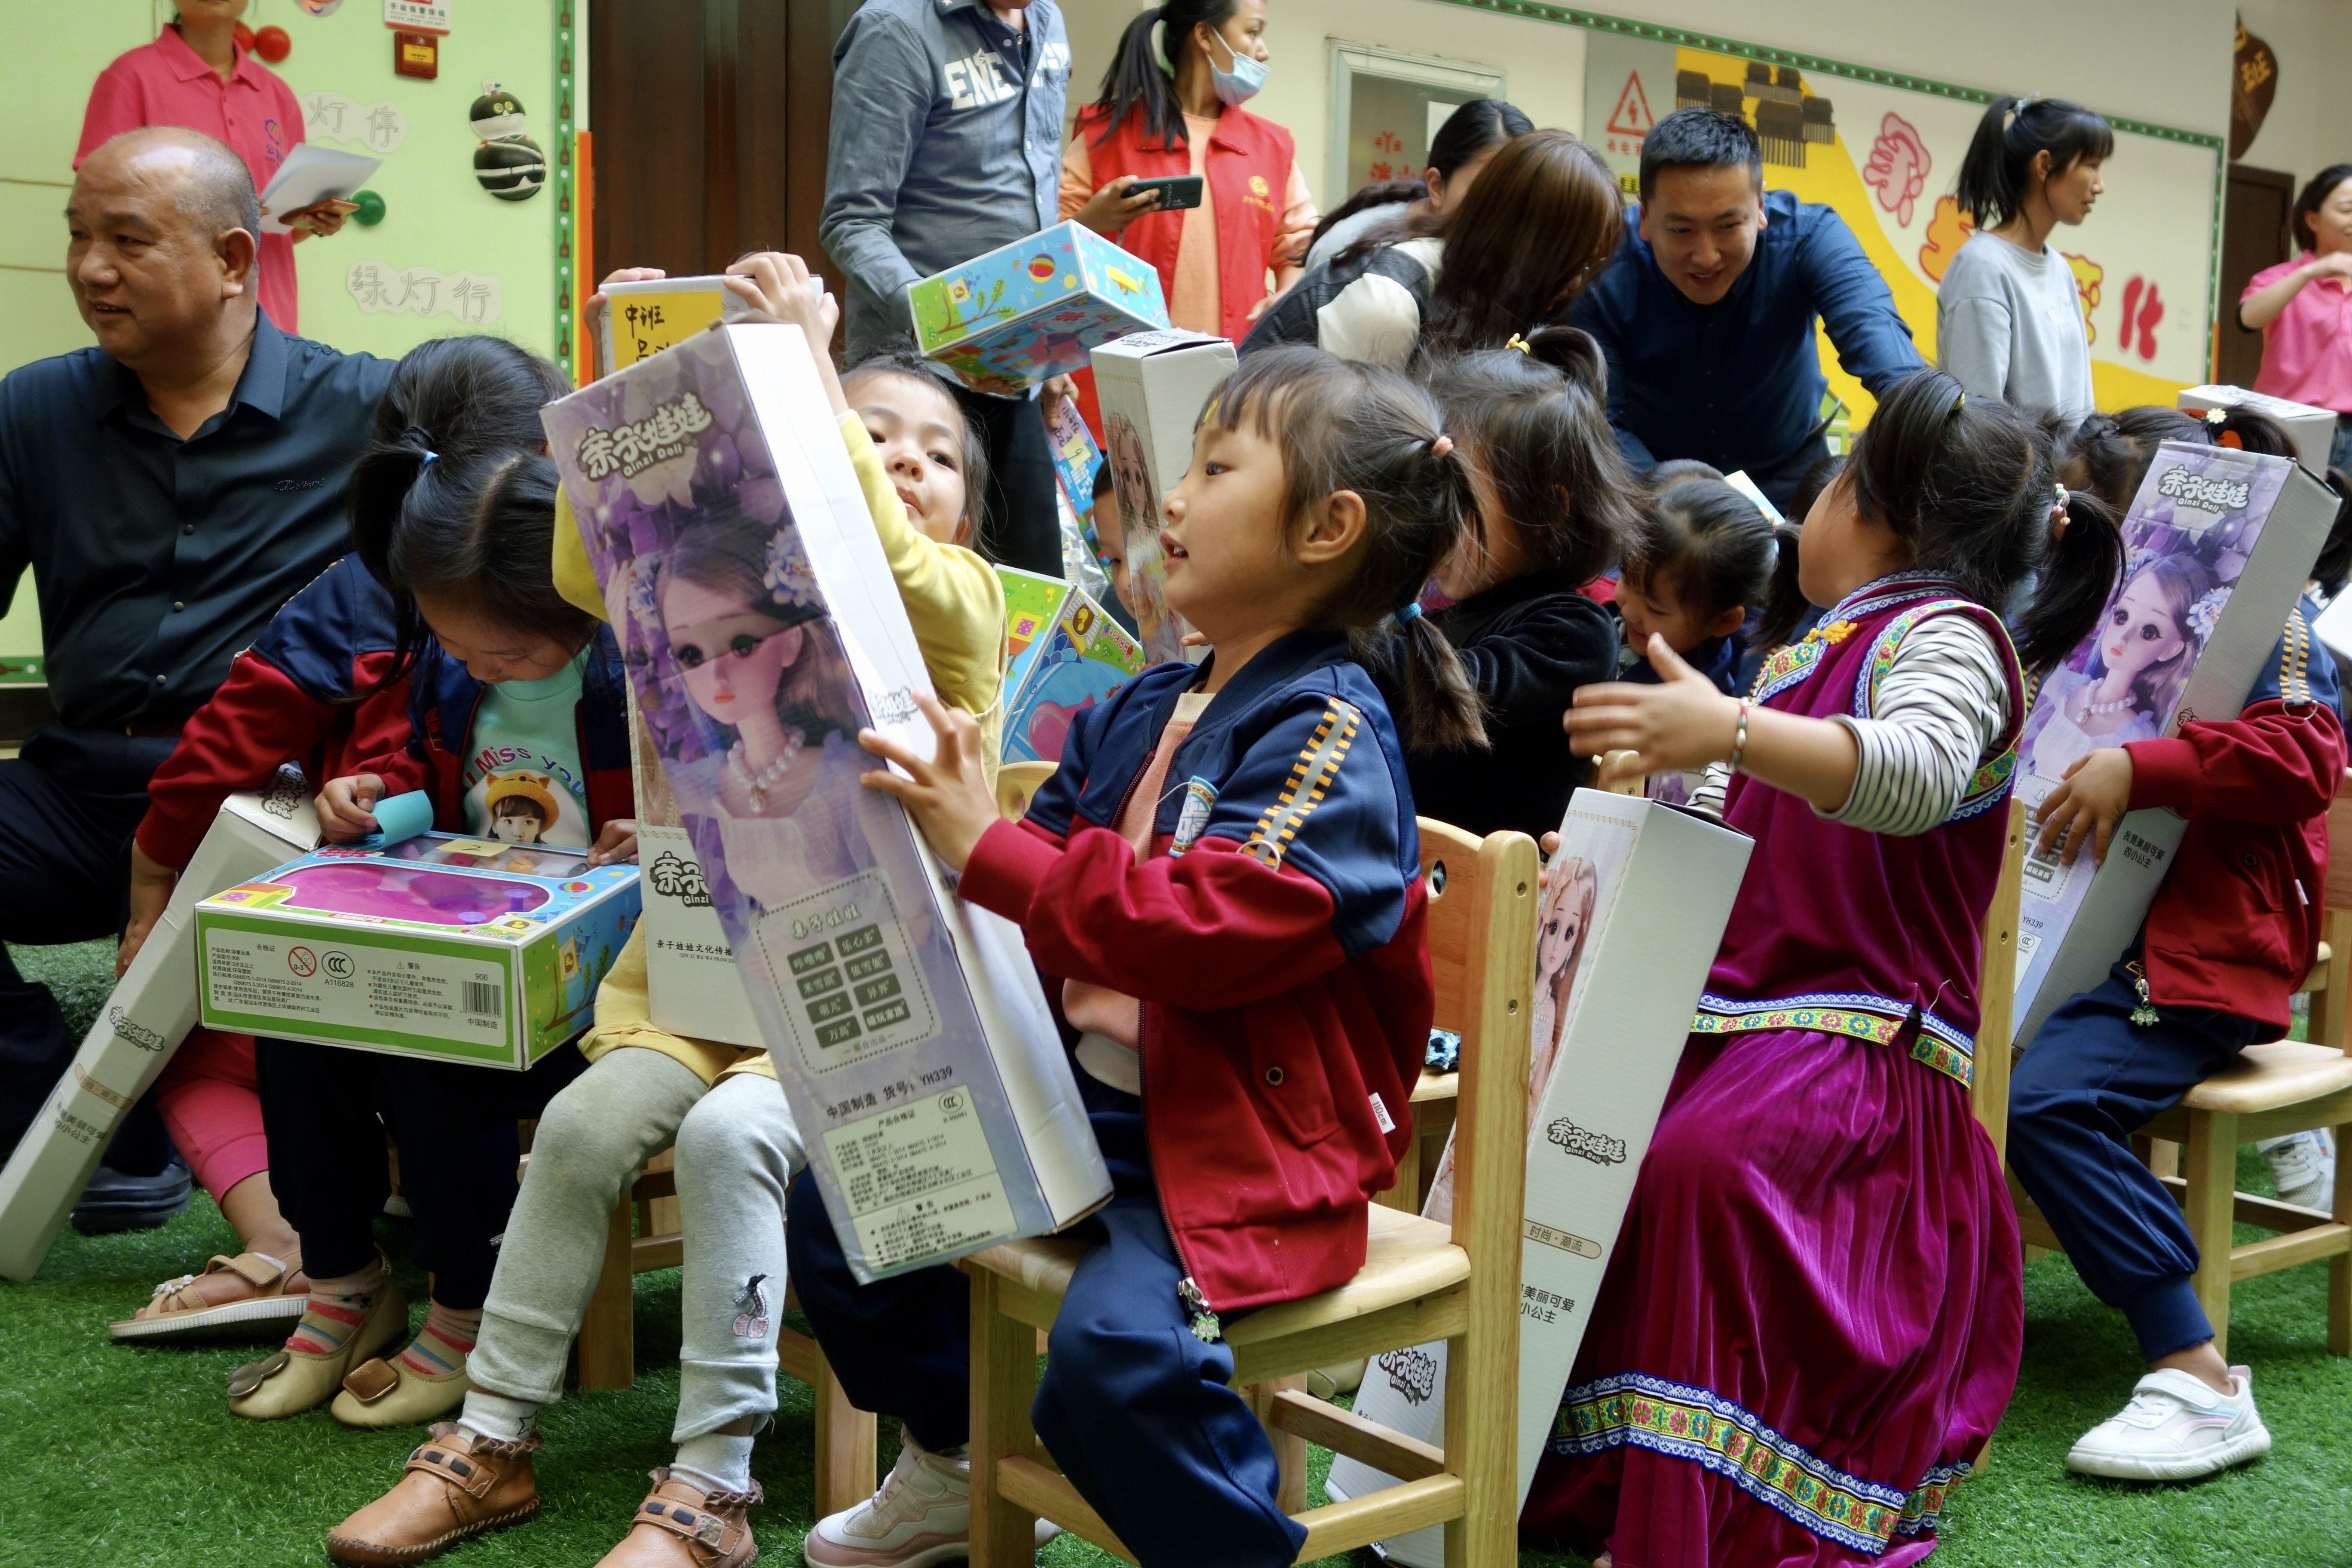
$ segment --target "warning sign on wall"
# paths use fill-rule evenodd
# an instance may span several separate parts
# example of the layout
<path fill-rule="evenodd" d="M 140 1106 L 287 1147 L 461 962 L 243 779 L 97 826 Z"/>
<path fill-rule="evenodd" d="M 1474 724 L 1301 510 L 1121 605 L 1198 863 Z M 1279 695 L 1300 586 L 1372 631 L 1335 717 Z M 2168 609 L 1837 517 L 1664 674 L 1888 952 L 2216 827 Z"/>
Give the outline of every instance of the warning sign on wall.
<path fill-rule="evenodd" d="M 1630 196 L 1637 192 L 1639 161 L 1643 140 L 1660 114 L 1674 108 L 1677 52 L 1672 44 L 1628 38 L 1594 31 L 1587 35 L 1586 140 L 1601 153 Z"/>

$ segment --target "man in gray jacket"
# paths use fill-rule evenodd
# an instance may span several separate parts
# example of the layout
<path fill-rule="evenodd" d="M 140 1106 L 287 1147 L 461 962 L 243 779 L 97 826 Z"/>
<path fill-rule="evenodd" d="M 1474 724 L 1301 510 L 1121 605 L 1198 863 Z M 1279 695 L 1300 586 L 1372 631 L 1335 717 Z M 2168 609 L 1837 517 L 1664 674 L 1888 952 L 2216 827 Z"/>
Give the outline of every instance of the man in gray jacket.
<path fill-rule="evenodd" d="M 846 275 L 846 353 L 851 363 L 912 340 L 908 285 L 1055 223 L 1070 53 L 1055 0 L 867 0 L 850 18 L 835 49 L 835 75 L 821 241 Z M 1007 563 L 1059 577 L 1062 568 L 1051 457 L 1036 401 L 964 391 L 961 402 L 987 441 L 992 470 L 983 541 L 991 552 Z"/>

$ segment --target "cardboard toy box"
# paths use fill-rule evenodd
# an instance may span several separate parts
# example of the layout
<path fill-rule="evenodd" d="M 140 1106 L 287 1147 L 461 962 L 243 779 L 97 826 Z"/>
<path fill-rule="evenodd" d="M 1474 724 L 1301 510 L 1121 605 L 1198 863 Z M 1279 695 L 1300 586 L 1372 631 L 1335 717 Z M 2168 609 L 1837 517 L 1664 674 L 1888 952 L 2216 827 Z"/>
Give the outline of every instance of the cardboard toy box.
<path fill-rule="evenodd" d="M 710 326 L 716 321 L 735 321 L 750 312 L 751 307 L 723 285 L 719 275 L 609 283 L 601 289 L 608 297 L 593 320 L 599 375 L 609 375 Z"/>
<path fill-rule="evenodd" d="M 625 864 L 589 868 L 583 851 L 430 832 L 378 848 L 332 845 L 207 898 L 195 908 L 201 1018 L 207 1027 L 522 1071 L 589 1026 L 596 988 L 639 915 L 638 868 Z"/>
<path fill-rule="evenodd" d="M 1521 1502 L 1555 1428 L 1575 1358 L 1754 843 L 1699 815 L 1644 799 L 1586 788 L 1572 796 L 1539 904 L 1521 1272 L 1517 1473 Z M 1381 1355 L 1369 1366 L 1353 1407 L 1360 1415 L 1442 1446 L 1446 1348 L 1443 1342 Z M 1333 1463 L 1327 1488 L 1335 1502 L 1398 1484 L 1396 1479 L 1344 1457 Z M 1444 1531 L 1433 1527 L 1381 1543 L 1389 1560 L 1430 1568 L 1444 1563 Z M 1433 1219 L 1452 1217 L 1451 1144 L 1424 1211 Z"/>
<path fill-rule="evenodd" d="M 32 1278 L 96 1167 L 117 1124 L 162 1072 L 198 1019 L 194 913 L 200 900 L 312 847 L 319 837 L 309 789 L 299 770 L 288 767 L 263 792 L 232 795 L 184 869 L 163 915 L 109 997 L 71 1063 L 0 1174 L 0 1274 L 18 1281 Z"/>
<path fill-rule="evenodd" d="M 2094 634 L 2043 679 L 2019 742 L 2016 789 L 2030 811 L 2055 789 L 2069 764 L 2089 751 L 2174 734 L 2184 721 L 2234 719 L 2280 638 L 2337 510 L 2337 497 L 2292 459 L 2168 442 L 2160 447 L 2124 521 L 2126 568 Z M 2014 1038 L 2026 1046 L 2056 1006 L 2101 983 L 2129 944 L 2170 865 L 2187 822 L 2170 810 L 2147 809 L 2123 817 L 2103 868 L 2085 852 L 2069 868 L 2053 855 L 2030 853 L 2024 868 Z M 2127 635 L 2145 624 L 2163 634 L 2152 641 Z M 2119 633 L 2113 621 L 2119 609 L 2129 622 Z"/>
<path fill-rule="evenodd" d="M 1065 222 L 908 286 L 908 299 L 919 350 L 965 377 L 1034 384 L 1085 367 L 1089 349 L 1129 333 L 1170 326 L 1157 269 L 1076 222 Z"/>
<path fill-rule="evenodd" d="M 1058 761 L 1075 716 L 1146 668 L 1142 648 L 1090 595 L 1068 582 L 1000 565 L 997 569 L 1006 596 L 1009 663 L 1004 679 L 1004 719 L 1001 755 L 1003 762 Z"/>
<path fill-rule="evenodd" d="M 1220 337 L 1172 330 L 1134 335 L 1097 349 L 1093 361 L 1118 511 L 1126 543 L 1129 589 L 1144 650 L 1155 663 L 1186 656 L 1181 640 L 1191 628 L 1165 603 L 1163 558 L 1159 544 L 1162 500 L 1184 475 L 1191 460 L 1195 426 L 1211 395 L 1233 372 L 1237 362 L 1234 344 Z"/>
<path fill-rule="evenodd" d="M 2179 395 L 2178 405 L 2183 411 L 2200 414 L 2214 408 L 2243 408 L 2268 416 L 2284 426 L 2294 442 L 2301 463 L 2315 478 L 2325 479 L 2338 416 L 2333 410 L 2300 404 L 2234 386 L 2210 384 L 2184 389 Z"/>
<path fill-rule="evenodd" d="M 550 406 L 542 416 L 627 662 L 640 721 L 737 967 L 853 1271 L 865 1280 L 941 1262 L 1002 1241 L 1060 1229 L 1103 1202 L 1110 1187 L 1070 1066 L 1017 927 L 961 900 L 898 803 L 859 782 L 874 761 L 855 741 L 869 726 L 927 752 L 934 739 L 912 700 L 931 683 L 802 334 L 789 326 L 740 325 L 704 333 Z"/>

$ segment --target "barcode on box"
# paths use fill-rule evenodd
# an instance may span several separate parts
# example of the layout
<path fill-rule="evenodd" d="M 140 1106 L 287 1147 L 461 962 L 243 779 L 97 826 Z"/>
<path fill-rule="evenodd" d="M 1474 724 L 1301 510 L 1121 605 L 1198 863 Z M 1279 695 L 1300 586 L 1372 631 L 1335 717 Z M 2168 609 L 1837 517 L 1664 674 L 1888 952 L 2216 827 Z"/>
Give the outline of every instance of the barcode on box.
<path fill-rule="evenodd" d="M 499 1018 L 502 1014 L 502 988 L 497 983 L 477 980 L 468 980 L 462 983 L 462 999 L 464 1011 L 470 1016 L 487 1018 Z"/>

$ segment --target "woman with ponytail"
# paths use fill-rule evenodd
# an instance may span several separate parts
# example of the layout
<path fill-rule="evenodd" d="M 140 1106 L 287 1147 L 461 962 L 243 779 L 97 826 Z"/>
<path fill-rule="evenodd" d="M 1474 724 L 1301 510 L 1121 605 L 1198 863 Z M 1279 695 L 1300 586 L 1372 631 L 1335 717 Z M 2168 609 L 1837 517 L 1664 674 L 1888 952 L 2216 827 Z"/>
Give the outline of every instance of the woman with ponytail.
<path fill-rule="evenodd" d="M 1060 215 L 1102 233 L 1157 268 L 1174 326 L 1240 341 L 1273 298 L 1294 282 L 1318 217 L 1288 131 L 1240 107 L 1263 87 L 1268 72 L 1265 0 L 1170 0 L 1136 16 L 1122 35 L 1097 100 L 1080 111 L 1062 162 Z M 1204 179 L 1203 200 L 1189 208 L 1160 210 L 1156 192 L 1127 195 L 1136 179 L 1184 175 Z"/>
<path fill-rule="evenodd" d="M 1971 1047 L 1980 1017 L 1981 927 L 2000 876 L 2026 669 L 2045 669 L 2091 629 L 2116 575 L 2120 544 L 2112 512 L 2091 497 L 2061 495 L 2042 433 L 2003 405 L 1966 395 L 1949 375 L 1924 370 L 1895 384 L 1805 521 L 1796 584 L 1829 614 L 1808 637 L 1769 658 L 1752 697 L 1728 698 L 1652 639 L 1662 684 L 1587 687 L 1566 721 L 1580 752 L 1633 751 L 1622 773 L 1706 767 L 1699 799 L 1756 844 L 1606 1277 L 1522 1525 L 1643 1567 L 1919 1560 L 1928 1552 L 1948 1485 L 1976 1463 L 2013 1389 L 2021 1343 L 2021 1251 L 1998 1156 L 1970 1110 Z M 2030 573 L 2042 582 L 2014 647 L 1996 611 Z"/>
<path fill-rule="evenodd" d="M 2083 224 L 2104 188 L 2100 171 L 2114 147 L 2113 131 L 2101 116 L 2066 100 L 2032 97 L 1998 99 L 1986 110 L 1958 173 L 1956 194 L 1960 209 L 1972 215 L 1977 230 L 1953 258 L 1938 287 L 1937 334 L 1938 364 L 1975 396 L 1999 398 L 2032 416 L 2050 412 L 2068 420 L 2081 419 L 2094 408 L 2088 336 L 2081 298 L 2069 261 L 2046 243 L 2055 226 Z"/>

